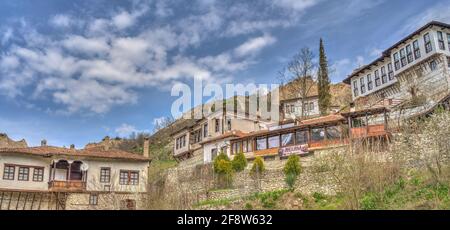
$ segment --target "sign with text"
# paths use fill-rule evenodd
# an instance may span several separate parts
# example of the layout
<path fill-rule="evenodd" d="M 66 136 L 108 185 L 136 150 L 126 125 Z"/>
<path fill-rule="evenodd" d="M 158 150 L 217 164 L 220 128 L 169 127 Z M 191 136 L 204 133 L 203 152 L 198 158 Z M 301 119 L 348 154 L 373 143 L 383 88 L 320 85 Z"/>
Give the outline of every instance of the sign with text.
<path fill-rule="evenodd" d="M 304 155 L 308 154 L 308 145 L 306 144 L 302 145 L 298 145 L 290 146 L 283 147 L 279 149 L 279 153 L 280 157 L 287 157 L 291 155 Z"/>

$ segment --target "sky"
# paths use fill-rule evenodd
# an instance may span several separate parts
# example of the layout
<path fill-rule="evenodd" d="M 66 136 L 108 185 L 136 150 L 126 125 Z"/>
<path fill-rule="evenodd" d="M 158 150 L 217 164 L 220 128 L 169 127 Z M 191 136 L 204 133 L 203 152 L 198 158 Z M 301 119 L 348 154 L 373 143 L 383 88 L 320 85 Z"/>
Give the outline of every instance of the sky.
<path fill-rule="evenodd" d="M 64 146 L 75 144 L 78 149 L 90 142 L 100 141 L 105 135 L 126 137 L 133 132 L 152 132 L 156 123 L 163 117 L 171 116 L 171 104 L 178 98 L 171 96 L 171 88 L 181 83 L 192 85 L 195 78 L 208 83 L 247 83 L 264 84 L 277 83 L 277 72 L 283 68 L 292 56 L 302 48 L 307 47 L 317 54 L 320 37 L 324 40 L 327 57 L 332 71 L 331 80 L 335 83 L 342 81 L 355 68 L 376 59 L 382 51 L 419 27 L 432 20 L 439 20 L 450 24 L 450 0 L 277 0 L 222 1 L 216 0 L 133 0 L 87 0 L 71 1 L 49 0 L 32 1 L 18 0 L 1 0 L 0 5 L 0 132 L 6 133 L 15 140 L 26 139 L 30 146 L 37 146 L 45 138 L 49 145 Z"/>

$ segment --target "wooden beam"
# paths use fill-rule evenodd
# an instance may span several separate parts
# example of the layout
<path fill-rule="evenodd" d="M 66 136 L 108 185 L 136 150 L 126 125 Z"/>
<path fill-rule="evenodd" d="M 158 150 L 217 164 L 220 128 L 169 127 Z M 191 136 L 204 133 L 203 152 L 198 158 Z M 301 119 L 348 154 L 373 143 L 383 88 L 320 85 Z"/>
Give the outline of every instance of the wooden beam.
<path fill-rule="evenodd" d="M 28 196 L 29 198 L 29 194 L 27 191 L 24 204 L 22 208 L 22 210 L 25 210 L 27 204 Z"/>
<path fill-rule="evenodd" d="M 10 210 L 11 201 L 12 201 L 13 192 L 10 192 L 10 194 L 8 206 L 7 210 Z"/>
<path fill-rule="evenodd" d="M 33 193 L 33 197 L 31 205 L 31 208 L 29 209 L 33 210 L 33 208 L 35 200 L 36 193 Z"/>
<path fill-rule="evenodd" d="M 2 210 L 4 196 L 4 192 L 2 190 L 2 193 L 0 201 L 0 210 Z"/>
<path fill-rule="evenodd" d="M 42 201 L 43 193 L 40 193 L 39 197 L 40 195 L 40 197 L 38 205 L 38 210 L 42 209 L 41 208 Z"/>

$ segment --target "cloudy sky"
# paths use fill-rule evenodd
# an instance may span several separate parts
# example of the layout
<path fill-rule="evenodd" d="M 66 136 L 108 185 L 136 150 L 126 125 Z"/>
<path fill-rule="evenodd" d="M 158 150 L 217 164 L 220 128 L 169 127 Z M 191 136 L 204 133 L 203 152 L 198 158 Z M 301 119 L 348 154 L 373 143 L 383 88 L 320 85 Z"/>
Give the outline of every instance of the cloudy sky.
<path fill-rule="evenodd" d="M 306 46 L 317 52 L 319 39 L 323 37 L 330 64 L 334 69 L 332 81 L 339 82 L 356 67 L 375 59 L 380 52 L 420 26 L 431 20 L 441 20 L 450 24 L 450 0 L 371 0 L 277 0 L 234 1 L 202 0 L 95 0 L 76 1 L 42 0 L 38 1 L 2 0 L 0 4 L 0 132 L 5 132 L 14 139 L 26 139 L 30 145 L 38 145 L 41 139 L 47 139 L 50 145 L 67 146 L 73 143 L 79 148 L 92 141 L 98 141 L 105 136 L 128 136 L 131 132 L 152 131 L 155 122 L 162 117 L 170 115 L 170 105 L 177 98 L 169 96 L 172 86 L 181 83 L 192 84 L 194 78 L 213 83 L 277 83 L 276 74 L 295 52 Z"/>

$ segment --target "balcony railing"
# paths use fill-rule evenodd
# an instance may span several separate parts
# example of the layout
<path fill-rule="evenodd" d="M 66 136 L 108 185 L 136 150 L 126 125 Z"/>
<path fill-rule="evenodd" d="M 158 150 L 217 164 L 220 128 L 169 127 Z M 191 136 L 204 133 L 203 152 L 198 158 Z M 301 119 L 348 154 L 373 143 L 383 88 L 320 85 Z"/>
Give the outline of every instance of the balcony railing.
<path fill-rule="evenodd" d="M 49 190 L 54 191 L 61 191 L 74 192 L 85 191 L 86 189 L 86 182 L 80 180 L 64 181 L 58 181 L 54 180 L 56 181 L 50 181 L 49 184 Z"/>

